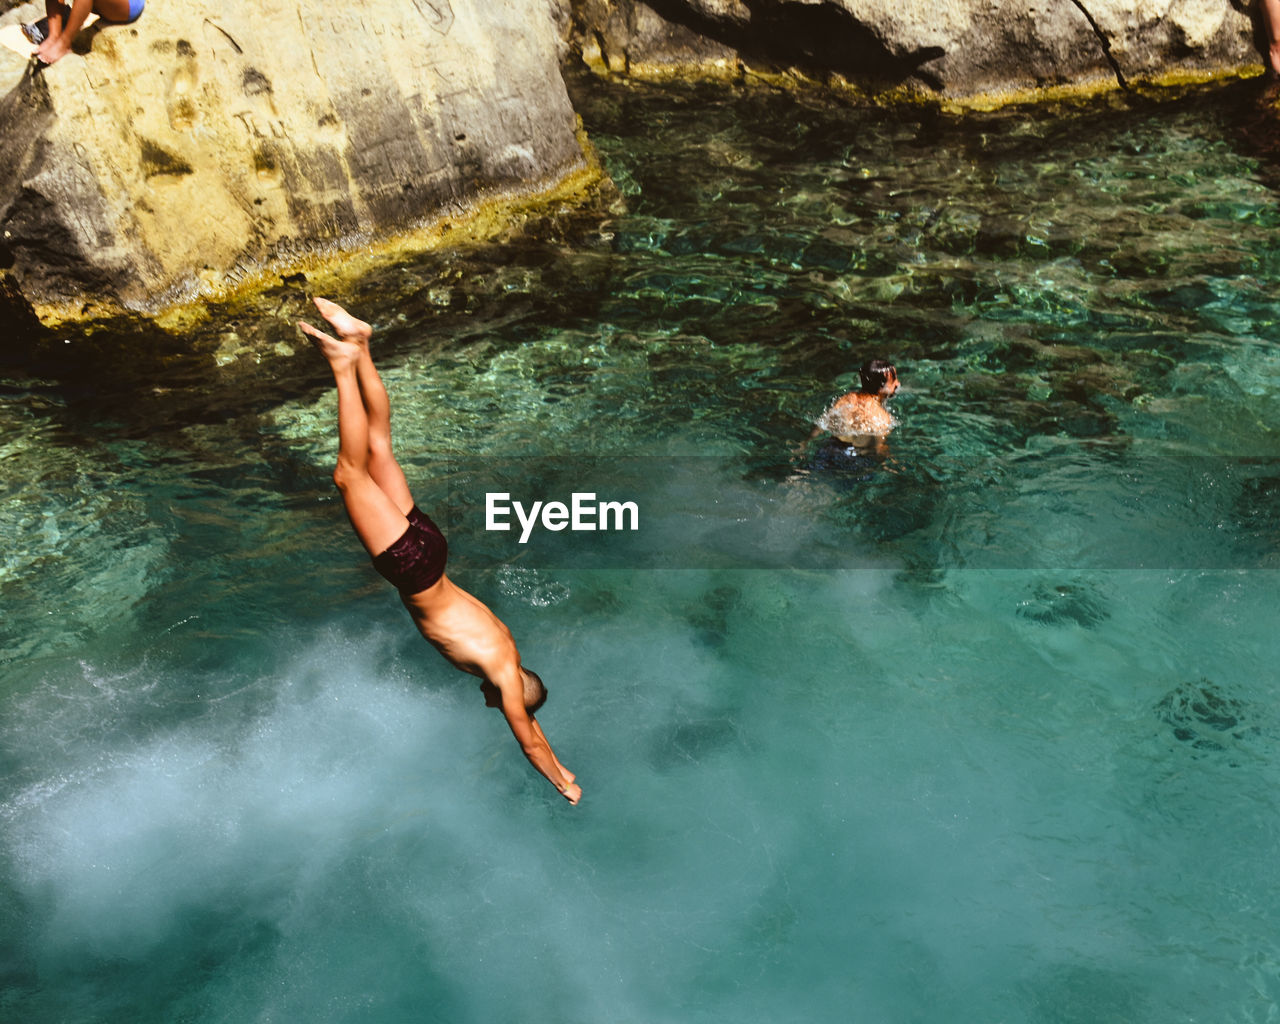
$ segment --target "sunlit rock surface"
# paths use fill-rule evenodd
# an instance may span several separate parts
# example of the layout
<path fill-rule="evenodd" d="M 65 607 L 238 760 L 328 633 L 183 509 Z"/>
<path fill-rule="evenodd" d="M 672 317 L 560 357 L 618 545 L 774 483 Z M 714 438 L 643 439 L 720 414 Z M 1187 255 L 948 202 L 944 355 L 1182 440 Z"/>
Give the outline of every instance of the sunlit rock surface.
<path fill-rule="evenodd" d="M 1260 63 L 1250 6 L 1222 0 L 649 0 L 575 0 L 575 47 L 589 65 L 612 72 L 652 71 L 694 64 L 768 63 L 815 72 L 836 72 L 856 84 L 876 88 L 906 85 L 930 94 L 956 98 L 1106 82 L 1114 84 L 1173 75 L 1225 74 Z"/>
<path fill-rule="evenodd" d="M 79 34 L 72 54 L 42 72 L 9 50 L 0 50 L 0 265 L 13 287 L 38 308 L 73 307 L 86 301 L 149 311 L 228 284 L 319 249 L 355 247 L 365 240 L 464 212 L 489 198 L 534 193 L 585 167 L 574 116 L 559 70 L 565 32 L 544 0 L 371 0 L 345 5 L 275 0 L 243 5 L 196 0 L 180 5 L 152 2 L 134 25 L 95 25 Z M 0 26 L 33 20 L 44 10 L 26 3 L 6 10 Z"/>
<path fill-rule="evenodd" d="M 1060 85 L 1121 84 L 1163 76 L 1224 74 L 1259 64 L 1252 14 L 1223 0 L 654 0 L 363 0 L 361 4 L 323 5 L 306 0 L 172 5 L 155 0 L 134 25 L 98 25 L 81 33 L 74 53 L 43 72 L 7 49 L 0 56 L 0 315 L 30 310 L 76 316 L 114 307 L 150 312 L 253 279 L 265 268 L 287 267 L 317 252 L 343 253 L 396 233 L 465 214 L 491 198 L 538 194 L 586 166 L 560 69 L 567 59 L 615 73 L 757 69 L 829 73 L 873 90 L 900 87 L 942 98 L 1004 97 Z M 0 0 L 0 28 L 41 16 L 44 7 Z"/>

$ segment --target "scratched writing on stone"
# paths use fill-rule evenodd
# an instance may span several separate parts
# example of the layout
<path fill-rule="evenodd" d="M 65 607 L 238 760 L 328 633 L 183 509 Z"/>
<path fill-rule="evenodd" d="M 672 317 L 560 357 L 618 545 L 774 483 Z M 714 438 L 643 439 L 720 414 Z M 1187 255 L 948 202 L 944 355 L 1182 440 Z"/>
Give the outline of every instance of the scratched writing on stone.
<path fill-rule="evenodd" d="M 413 0 L 420 14 L 427 20 L 430 27 L 442 35 L 447 35 L 451 30 L 454 20 L 454 14 L 451 7 L 450 0 Z"/>

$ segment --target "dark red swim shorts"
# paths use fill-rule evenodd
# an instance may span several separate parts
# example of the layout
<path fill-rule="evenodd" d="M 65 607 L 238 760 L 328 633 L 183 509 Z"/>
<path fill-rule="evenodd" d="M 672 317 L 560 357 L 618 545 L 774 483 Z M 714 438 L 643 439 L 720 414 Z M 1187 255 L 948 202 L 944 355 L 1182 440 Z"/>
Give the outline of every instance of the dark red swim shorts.
<path fill-rule="evenodd" d="M 446 538 L 430 517 L 414 506 L 408 514 L 409 524 L 404 534 L 385 551 L 373 558 L 372 562 L 375 569 L 403 594 L 414 594 L 427 589 L 436 583 L 444 573 L 448 550 Z"/>

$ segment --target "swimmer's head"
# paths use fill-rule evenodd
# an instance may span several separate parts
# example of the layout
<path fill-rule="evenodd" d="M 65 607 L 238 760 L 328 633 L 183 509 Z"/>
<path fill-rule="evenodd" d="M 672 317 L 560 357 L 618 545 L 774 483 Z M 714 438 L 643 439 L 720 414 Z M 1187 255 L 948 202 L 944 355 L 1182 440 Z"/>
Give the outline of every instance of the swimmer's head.
<path fill-rule="evenodd" d="M 870 359 L 860 368 L 861 390 L 863 394 L 890 396 L 898 389 L 899 385 L 896 369 L 891 363 L 880 359 Z"/>
<path fill-rule="evenodd" d="M 531 715 L 537 712 L 546 702 L 548 692 L 540 677 L 530 670 L 522 668 L 523 694 L 526 711 Z M 502 709 L 502 693 L 491 681 L 485 680 L 479 685 L 488 708 Z"/>

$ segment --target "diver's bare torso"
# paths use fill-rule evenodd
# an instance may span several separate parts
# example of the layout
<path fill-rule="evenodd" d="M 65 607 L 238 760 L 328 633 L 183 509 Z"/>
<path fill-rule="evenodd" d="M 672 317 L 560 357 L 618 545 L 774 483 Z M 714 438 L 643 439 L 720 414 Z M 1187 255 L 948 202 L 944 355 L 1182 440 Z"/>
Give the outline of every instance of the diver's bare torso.
<path fill-rule="evenodd" d="M 509 629 L 489 608 L 471 594 L 452 583 L 446 574 L 430 588 L 415 594 L 401 594 L 401 599 L 422 635 L 456 668 L 482 678 L 491 679 L 501 666 L 520 662 L 517 649 Z"/>

